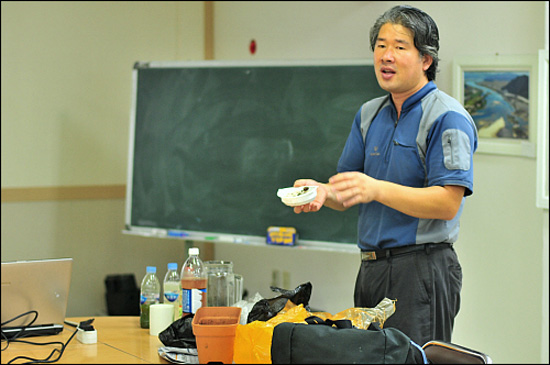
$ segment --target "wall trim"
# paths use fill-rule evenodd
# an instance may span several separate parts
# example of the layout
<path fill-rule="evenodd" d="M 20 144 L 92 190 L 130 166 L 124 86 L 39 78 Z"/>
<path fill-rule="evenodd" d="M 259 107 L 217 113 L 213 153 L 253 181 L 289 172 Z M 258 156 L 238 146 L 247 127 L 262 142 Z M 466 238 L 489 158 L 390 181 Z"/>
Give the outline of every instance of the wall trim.
<path fill-rule="evenodd" d="M 38 187 L 16 188 L 1 188 L 1 202 L 45 201 L 95 199 L 124 199 L 126 195 L 126 185 L 94 185 L 92 186 L 76 186 L 54 187 Z"/>
<path fill-rule="evenodd" d="M 213 1 L 204 1 L 204 56 L 205 60 L 213 60 L 214 58 L 214 5 Z"/>

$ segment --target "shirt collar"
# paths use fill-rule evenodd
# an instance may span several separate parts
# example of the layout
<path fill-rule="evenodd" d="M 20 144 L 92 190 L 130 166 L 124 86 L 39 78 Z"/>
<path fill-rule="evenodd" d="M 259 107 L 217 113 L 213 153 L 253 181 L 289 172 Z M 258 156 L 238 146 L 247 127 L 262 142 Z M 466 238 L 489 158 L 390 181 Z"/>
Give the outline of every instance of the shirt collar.
<path fill-rule="evenodd" d="M 437 87 L 433 81 L 429 81 L 426 85 L 414 94 L 405 100 L 402 107 L 401 112 L 406 111 L 415 105 L 428 94 L 434 90 L 438 88 Z"/>

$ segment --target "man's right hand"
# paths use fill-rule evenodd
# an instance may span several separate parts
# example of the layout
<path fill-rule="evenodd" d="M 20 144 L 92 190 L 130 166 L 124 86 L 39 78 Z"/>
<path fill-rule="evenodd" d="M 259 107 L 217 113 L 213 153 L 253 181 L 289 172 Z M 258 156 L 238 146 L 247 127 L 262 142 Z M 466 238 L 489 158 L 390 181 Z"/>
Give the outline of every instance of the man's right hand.
<path fill-rule="evenodd" d="M 299 206 L 294 207 L 294 212 L 298 214 L 302 212 L 315 212 L 319 211 L 324 204 L 326 200 L 329 193 L 328 188 L 325 184 L 323 184 L 311 179 L 299 179 L 294 182 L 294 187 L 311 186 L 318 186 L 316 198 L 311 202 L 307 204 Z"/>

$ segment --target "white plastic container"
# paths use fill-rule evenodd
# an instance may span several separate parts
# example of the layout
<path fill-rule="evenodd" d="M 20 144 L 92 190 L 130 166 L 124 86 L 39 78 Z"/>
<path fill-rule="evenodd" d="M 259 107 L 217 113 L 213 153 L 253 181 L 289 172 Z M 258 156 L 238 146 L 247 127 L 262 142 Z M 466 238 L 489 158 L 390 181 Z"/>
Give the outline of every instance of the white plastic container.
<path fill-rule="evenodd" d="M 288 206 L 298 206 L 307 204 L 315 200 L 317 194 L 317 190 L 318 186 L 304 186 L 302 187 L 293 187 L 278 189 L 277 196 L 280 197 L 283 203 Z"/>

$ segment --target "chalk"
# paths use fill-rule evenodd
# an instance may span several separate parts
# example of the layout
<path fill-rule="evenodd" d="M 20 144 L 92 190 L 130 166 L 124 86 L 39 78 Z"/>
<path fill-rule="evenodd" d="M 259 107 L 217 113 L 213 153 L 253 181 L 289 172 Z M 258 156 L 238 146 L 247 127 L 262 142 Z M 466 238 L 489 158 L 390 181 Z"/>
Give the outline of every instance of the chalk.
<path fill-rule="evenodd" d="M 151 230 L 151 234 L 152 236 L 161 237 L 165 237 L 167 235 L 167 231 L 164 229 L 153 229 Z"/>
<path fill-rule="evenodd" d="M 189 235 L 188 233 L 180 231 L 168 231 L 168 236 L 175 237 L 188 237 Z"/>
<path fill-rule="evenodd" d="M 215 236 L 214 236 L 209 236 L 204 238 L 207 240 L 215 240 L 219 238 Z"/>
<path fill-rule="evenodd" d="M 240 237 L 234 237 L 233 239 L 233 243 L 241 243 L 248 244 L 251 242 L 248 240 L 244 239 Z"/>

